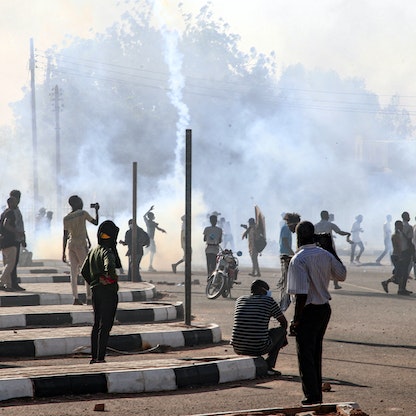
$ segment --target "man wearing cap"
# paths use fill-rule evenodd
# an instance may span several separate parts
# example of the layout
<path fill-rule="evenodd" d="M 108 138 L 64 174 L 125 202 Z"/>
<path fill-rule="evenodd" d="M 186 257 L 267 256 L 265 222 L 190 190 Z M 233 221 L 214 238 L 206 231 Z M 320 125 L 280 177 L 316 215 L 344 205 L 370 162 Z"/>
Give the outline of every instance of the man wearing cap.
<path fill-rule="evenodd" d="M 265 281 L 257 279 L 251 284 L 251 295 L 245 295 L 238 298 L 235 305 L 234 322 L 231 340 L 232 345 L 236 354 L 242 355 L 257 356 L 268 354 L 266 360 L 268 368 L 268 375 L 280 375 L 281 373 L 274 369 L 279 351 L 283 347 L 287 344 L 287 329 L 288 323 L 278 304 L 271 296 L 269 285 Z M 269 321 L 273 317 L 279 322 L 280 326 L 269 329 Z"/>
<path fill-rule="evenodd" d="M 66 264 L 66 249 L 68 243 L 68 253 L 71 269 L 71 285 L 74 305 L 82 305 L 81 301 L 78 297 L 77 281 L 80 268 L 84 261 L 88 253 L 88 249 L 91 245 L 87 234 L 86 221 L 98 226 L 99 214 L 98 216 L 99 204 L 95 204 L 95 219 L 87 211 L 83 210 L 83 201 L 79 196 L 74 195 L 69 198 L 68 202 L 72 209 L 72 211 L 64 217 L 63 222 L 64 231 L 63 236 L 63 252 L 62 259 Z M 87 304 L 91 304 L 91 291 L 89 285 L 86 283 L 86 290 Z"/>
<path fill-rule="evenodd" d="M 81 270 L 82 275 L 86 281 L 91 286 L 92 294 L 92 301 L 94 312 L 94 323 L 91 334 L 91 352 L 92 356 L 90 364 L 105 362 L 105 358 L 109 335 L 113 325 L 118 303 L 118 277 L 115 269 L 121 268 L 121 262 L 116 247 L 119 228 L 111 221 L 108 220 L 99 225 L 97 236 L 98 240 L 98 246 L 91 250 L 86 258 Z"/>

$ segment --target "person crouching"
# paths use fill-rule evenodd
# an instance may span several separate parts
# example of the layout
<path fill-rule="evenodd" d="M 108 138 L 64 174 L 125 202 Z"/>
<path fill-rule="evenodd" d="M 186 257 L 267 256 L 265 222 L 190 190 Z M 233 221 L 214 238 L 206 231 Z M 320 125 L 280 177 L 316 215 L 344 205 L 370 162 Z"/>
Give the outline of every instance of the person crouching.
<path fill-rule="evenodd" d="M 259 356 L 268 354 L 266 360 L 268 367 L 267 374 L 279 376 L 281 373 L 274 369 L 279 351 L 283 347 L 287 344 L 287 331 L 288 323 L 278 304 L 271 296 L 269 285 L 263 280 L 258 279 L 252 282 L 251 289 L 251 295 L 242 296 L 238 298 L 235 305 L 234 320 L 231 343 L 236 354 L 240 355 Z M 279 322 L 280 326 L 269 329 L 269 321 L 272 316 Z"/>

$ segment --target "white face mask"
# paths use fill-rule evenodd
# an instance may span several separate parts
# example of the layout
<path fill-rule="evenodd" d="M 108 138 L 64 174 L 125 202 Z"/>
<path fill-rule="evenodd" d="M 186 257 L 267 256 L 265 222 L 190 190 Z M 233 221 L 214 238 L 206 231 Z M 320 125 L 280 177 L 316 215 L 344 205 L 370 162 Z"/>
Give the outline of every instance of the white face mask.
<path fill-rule="evenodd" d="M 271 290 L 267 290 L 266 295 L 266 296 L 271 297 L 272 295 L 272 291 Z"/>

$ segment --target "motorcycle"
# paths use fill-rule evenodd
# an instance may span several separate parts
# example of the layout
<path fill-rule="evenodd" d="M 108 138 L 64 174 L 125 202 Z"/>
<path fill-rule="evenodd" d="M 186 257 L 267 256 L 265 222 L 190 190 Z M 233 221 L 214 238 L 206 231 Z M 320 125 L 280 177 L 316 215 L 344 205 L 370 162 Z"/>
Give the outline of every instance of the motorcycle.
<path fill-rule="evenodd" d="M 221 247 L 216 259 L 216 267 L 212 274 L 207 278 L 206 295 L 209 299 L 216 299 L 221 295 L 225 298 L 229 296 L 231 297 L 231 289 L 234 284 L 239 284 L 236 282 L 239 269 L 238 268 L 238 260 L 230 249 L 223 249 Z"/>

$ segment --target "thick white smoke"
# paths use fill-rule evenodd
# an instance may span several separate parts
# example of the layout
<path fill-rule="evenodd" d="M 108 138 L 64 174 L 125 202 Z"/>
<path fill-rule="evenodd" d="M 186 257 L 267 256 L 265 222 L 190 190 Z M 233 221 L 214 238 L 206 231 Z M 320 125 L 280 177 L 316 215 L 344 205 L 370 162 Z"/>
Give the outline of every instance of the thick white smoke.
<path fill-rule="evenodd" d="M 164 23 L 162 3 L 154 2 L 152 19 L 159 23 L 138 36 L 132 20 L 126 19 L 127 30 L 117 27 L 110 34 L 122 33 L 120 42 L 113 36 L 100 36 L 94 41 L 74 43 L 72 47 L 59 47 L 56 52 L 56 74 L 50 86 L 60 82 L 66 103 L 61 116 L 62 156 L 63 214 L 70 210 L 66 200 L 72 194 L 80 194 L 88 210 L 90 202 L 101 202 L 101 219 L 113 218 L 124 233 L 131 214 L 132 162 L 138 161 L 138 224 L 144 227 L 142 216 L 151 205 L 155 206 L 156 220 L 168 234 L 156 233 L 157 251 L 154 267 L 166 269 L 182 255 L 179 236 L 184 206 L 184 150 L 185 130 L 191 127 L 193 134 L 193 261 L 204 266 L 202 233 L 207 213 L 216 210 L 231 222 L 237 249 L 247 253 L 247 241 L 241 241 L 241 225 L 254 215 L 254 205 L 259 205 L 266 217 L 269 244 L 267 251 L 277 259 L 277 249 L 271 240 L 278 240 L 280 216 L 283 211 L 297 211 L 305 219 L 317 223 L 321 209 L 334 214 L 336 224 L 348 232 L 357 214 L 363 214 L 364 240 L 369 251 L 383 246 L 382 225 L 388 213 L 396 220 L 405 209 L 414 218 L 413 202 L 415 149 L 412 142 L 389 137 L 383 127 L 375 131 L 373 111 L 379 111 L 377 96 L 366 91 L 361 81 L 341 79 L 337 73 L 318 70 L 306 71 L 301 64 L 283 69 L 280 79 L 271 79 L 266 58 L 250 71 L 246 71 L 250 59 L 236 50 L 232 38 L 221 32 L 222 28 L 203 20 L 189 33 L 178 32 Z M 62 243 L 62 218 L 54 217 L 51 235 L 36 246 L 37 237 L 33 232 L 34 216 L 37 210 L 32 199 L 32 158 L 30 136 L 30 102 L 16 104 L 19 132 L 2 132 L 3 153 L 13 168 L 2 175 L 1 197 L 4 202 L 11 188 L 22 189 L 22 210 L 27 221 L 30 247 L 38 257 L 49 255 L 60 259 Z M 38 85 L 39 179 L 43 207 L 56 211 L 54 127 L 46 85 Z M 96 227 L 88 227 L 94 243 Z M 20 139 L 16 144 L 7 138 L 14 135 Z M 144 257 L 143 264 L 146 269 L 148 259 Z"/>

